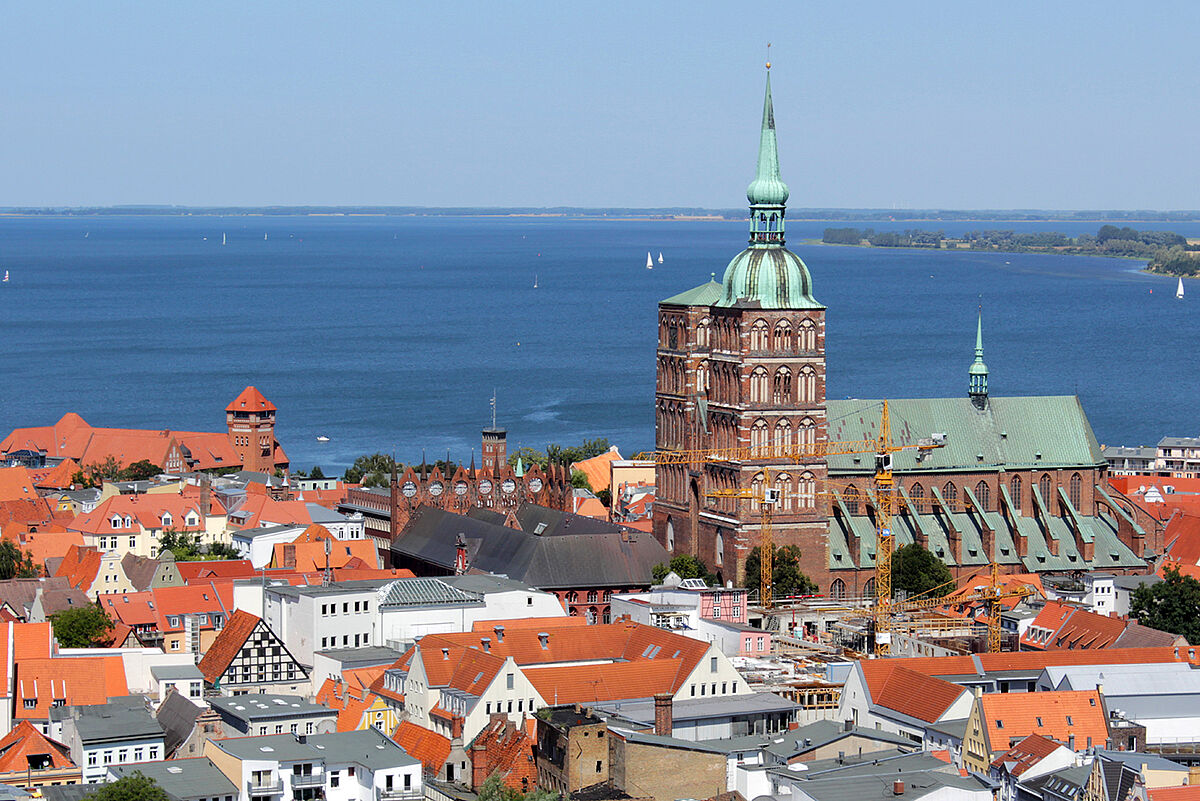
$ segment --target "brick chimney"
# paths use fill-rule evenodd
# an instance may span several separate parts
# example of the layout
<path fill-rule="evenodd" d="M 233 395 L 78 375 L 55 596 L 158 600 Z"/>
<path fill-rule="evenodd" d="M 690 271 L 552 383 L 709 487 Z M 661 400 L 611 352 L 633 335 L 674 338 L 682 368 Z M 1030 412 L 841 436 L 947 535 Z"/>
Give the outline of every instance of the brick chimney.
<path fill-rule="evenodd" d="M 654 725 L 654 731 L 656 735 L 671 737 L 673 732 L 673 696 L 668 693 L 654 694 L 654 706 L 655 710 Z"/>

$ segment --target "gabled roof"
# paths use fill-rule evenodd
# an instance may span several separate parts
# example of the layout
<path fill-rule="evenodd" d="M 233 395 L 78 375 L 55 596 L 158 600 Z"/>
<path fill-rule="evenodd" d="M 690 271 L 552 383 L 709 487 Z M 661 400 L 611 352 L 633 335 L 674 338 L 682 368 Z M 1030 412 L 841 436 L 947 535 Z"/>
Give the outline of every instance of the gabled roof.
<path fill-rule="evenodd" d="M 199 498 L 168 493 L 151 494 L 116 495 L 105 500 L 89 513 L 79 515 L 69 526 L 71 530 L 94 535 L 127 535 L 138 533 L 137 529 L 124 526 L 124 518 L 129 517 L 144 529 L 161 529 L 170 528 L 180 532 L 198 533 L 205 531 L 205 518 L 200 512 Z M 122 527 L 113 527 L 113 518 L 120 518 Z M 189 514 L 194 522 L 190 526 L 187 522 Z"/>
<path fill-rule="evenodd" d="M 203 710 L 184 696 L 171 689 L 156 712 L 156 719 L 164 731 L 164 754 L 168 759 L 174 752 L 190 735 L 195 726 L 196 721 Z"/>
<path fill-rule="evenodd" d="M 1019 777 L 1063 745 L 1039 734 L 1032 734 L 1017 743 L 990 763 L 992 768 L 1007 767 L 1008 773 L 1015 777 Z"/>
<path fill-rule="evenodd" d="M 215 684 L 223 676 L 258 625 L 263 622 L 261 618 L 238 608 L 230 617 L 225 626 L 217 636 L 201 660 L 198 665 L 208 683 Z"/>
<path fill-rule="evenodd" d="M 361 687 L 355 688 L 331 677 L 324 681 L 315 698 L 317 704 L 330 708 L 337 712 L 336 731 L 352 731 L 361 728 L 362 719 L 365 712 L 378 700 L 378 696 Z"/>
<path fill-rule="evenodd" d="M 1009 742 L 1014 738 L 1024 738 L 1031 734 L 1039 734 L 1065 744 L 1073 737 L 1076 750 L 1089 746 L 1105 747 L 1108 739 L 1107 717 L 1103 700 L 1098 690 L 1082 691 L 1045 691 L 1033 693 L 988 693 L 978 699 L 981 714 L 993 752 L 1007 750 Z"/>
<path fill-rule="evenodd" d="M 623 460 L 615 445 L 607 451 L 591 458 L 572 463 L 571 468 L 584 473 L 588 480 L 588 484 L 594 493 L 609 488 L 611 480 L 611 462 Z"/>
<path fill-rule="evenodd" d="M 723 292 L 723 285 L 714 279 L 702 285 L 667 298 L 660 301 L 660 305 L 699 306 L 711 306 L 721 299 Z"/>
<path fill-rule="evenodd" d="M 27 467 L 12 467 L 0 468 L 0 501 L 19 500 L 38 497 L 31 476 L 31 472 Z"/>
<path fill-rule="evenodd" d="M 50 763 L 43 769 L 59 769 L 76 767 L 71 759 L 68 747 L 45 736 L 27 720 L 21 720 L 0 742 L 0 773 L 25 772 L 30 769 L 31 757 L 47 757 Z"/>
<path fill-rule="evenodd" d="M 1126 622 L 1119 618 L 1112 618 L 1096 614 L 1077 606 L 1054 601 L 1048 601 L 1026 631 L 1021 640 L 1022 647 L 1050 649 L 1092 649 L 1112 646 L 1124 631 Z M 1043 629 L 1052 632 L 1048 639 L 1043 642 L 1035 636 L 1034 629 Z"/>
<path fill-rule="evenodd" d="M 98 549 L 93 546 L 70 545 L 54 575 L 65 577 L 72 587 L 87 592 L 95 580 L 101 566 L 102 556 Z"/>
<path fill-rule="evenodd" d="M 946 681 L 919 673 L 904 666 L 901 659 L 858 661 L 872 704 L 930 723 L 938 722 L 947 712 L 957 699 L 967 692 L 962 688 Z"/>
<path fill-rule="evenodd" d="M 676 680 L 681 674 L 685 677 L 689 674 L 682 669 L 682 659 L 663 659 L 651 661 L 614 663 L 595 665 L 561 666 L 524 669 L 524 674 L 542 698 L 549 704 L 594 703 L 632 698 L 647 698 L 659 693 L 672 692 L 677 689 Z"/>
<path fill-rule="evenodd" d="M 212 579 L 243 578 L 258 575 L 249 559 L 241 560 L 223 560 L 184 562 L 176 562 L 176 568 L 186 584 L 190 584 L 198 580 L 205 581 Z"/>
<path fill-rule="evenodd" d="M 421 762 L 426 773 L 437 774 L 450 756 L 451 748 L 450 739 L 409 721 L 402 721 L 393 734 L 391 739 L 395 742 L 407 753 Z"/>

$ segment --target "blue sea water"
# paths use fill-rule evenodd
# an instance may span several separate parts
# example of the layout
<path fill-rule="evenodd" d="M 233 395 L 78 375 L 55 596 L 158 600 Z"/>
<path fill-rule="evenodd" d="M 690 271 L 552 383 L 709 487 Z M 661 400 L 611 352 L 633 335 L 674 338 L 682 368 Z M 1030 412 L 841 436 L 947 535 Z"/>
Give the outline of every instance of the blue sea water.
<path fill-rule="evenodd" d="M 499 423 L 509 429 L 510 448 L 606 436 L 627 454 L 652 446 L 656 301 L 719 276 L 747 238 L 744 222 L 611 221 L 552 218 L 99 216 L 0 218 L 0 267 L 12 275 L 0 288 L 0 430 L 52 423 L 69 410 L 100 426 L 224 430 L 223 408 L 246 384 L 254 384 L 279 407 L 278 436 L 296 467 L 339 471 L 361 453 L 393 450 L 399 459 L 470 458 L 496 392 Z M 993 394 L 1078 394 L 1102 443 L 1152 443 L 1165 435 L 1197 435 L 1198 283 L 1183 302 L 1174 299 L 1175 279 L 1140 274 L 1138 262 L 1102 258 L 844 248 L 799 244 L 831 223 L 789 222 L 790 245 L 811 267 L 815 296 L 827 306 L 828 396 L 869 398 L 964 395 L 974 342 L 976 308 L 983 304 L 986 355 Z M 949 233 L 981 228 L 1094 232 L 1096 223 L 938 224 Z M 1200 224 L 1141 225 L 1200 236 Z M 872 224 L 878 230 L 934 225 Z M 645 269 L 646 251 L 665 262 Z"/>

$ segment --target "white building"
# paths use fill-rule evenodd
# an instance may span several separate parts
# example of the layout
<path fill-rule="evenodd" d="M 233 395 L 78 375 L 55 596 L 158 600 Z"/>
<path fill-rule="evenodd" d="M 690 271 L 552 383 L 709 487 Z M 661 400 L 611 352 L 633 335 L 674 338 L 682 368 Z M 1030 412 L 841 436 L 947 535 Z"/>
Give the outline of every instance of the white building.
<path fill-rule="evenodd" d="M 135 762 L 162 760 L 165 756 L 163 728 L 146 707 L 144 699 L 138 696 L 112 699 L 105 705 L 60 707 L 51 710 L 49 736 L 67 746 L 76 765 L 81 766 L 83 783 L 104 781 L 109 766 Z"/>
<path fill-rule="evenodd" d="M 283 524 L 231 530 L 231 543 L 243 559 L 249 559 L 255 569 L 263 569 L 270 565 L 276 544 L 287 544 L 295 541 L 308 526 L 303 524 Z"/>
<path fill-rule="evenodd" d="M 860 726 L 903 735 L 917 743 L 923 742 L 929 726 L 968 718 L 973 705 L 973 697 L 970 692 L 954 684 L 903 667 L 904 659 L 885 659 L 855 662 L 847 678 L 840 699 L 838 719 Z"/>
<path fill-rule="evenodd" d="M 379 731 L 367 730 L 308 736 L 290 734 L 210 740 L 205 743 L 205 756 L 239 788 L 239 801 L 267 798 L 322 798 L 328 801 L 419 801 L 423 796 L 422 765 Z"/>

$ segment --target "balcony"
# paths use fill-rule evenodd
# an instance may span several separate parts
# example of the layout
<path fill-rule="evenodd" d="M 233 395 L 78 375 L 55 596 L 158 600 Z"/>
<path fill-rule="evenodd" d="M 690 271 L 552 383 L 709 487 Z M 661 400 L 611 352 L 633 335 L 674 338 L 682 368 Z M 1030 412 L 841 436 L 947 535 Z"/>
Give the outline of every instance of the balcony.
<path fill-rule="evenodd" d="M 283 786 L 281 780 L 277 778 L 272 778 L 258 781 L 252 780 L 247 783 L 247 793 L 250 798 L 259 798 L 282 794 L 283 790 Z"/>
<path fill-rule="evenodd" d="M 421 801 L 424 797 L 422 790 L 412 789 L 404 790 L 400 789 L 394 790 L 386 790 L 376 788 L 375 801 Z"/>
<path fill-rule="evenodd" d="M 293 773 L 291 776 L 291 786 L 294 788 L 301 788 L 324 787 L 325 783 L 325 773 L 305 774 L 297 774 Z"/>

